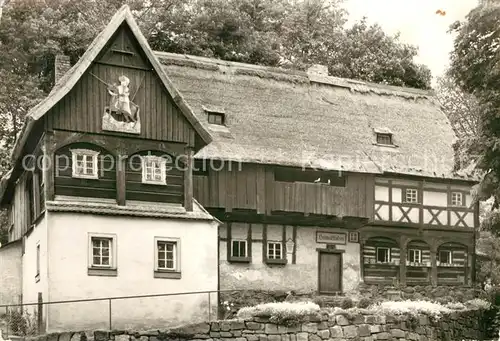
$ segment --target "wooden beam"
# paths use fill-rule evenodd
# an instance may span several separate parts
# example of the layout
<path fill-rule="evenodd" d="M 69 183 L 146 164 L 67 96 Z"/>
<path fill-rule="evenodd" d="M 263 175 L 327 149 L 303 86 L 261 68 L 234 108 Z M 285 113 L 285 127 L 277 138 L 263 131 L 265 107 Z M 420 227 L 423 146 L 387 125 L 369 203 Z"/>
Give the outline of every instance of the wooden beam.
<path fill-rule="evenodd" d="M 43 166 L 44 170 L 43 172 L 45 191 L 45 202 L 54 200 L 55 193 L 54 178 L 55 175 L 54 172 L 55 167 L 54 162 L 55 162 L 54 155 L 56 148 L 55 144 L 54 135 L 52 132 L 47 132 L 44 136 L 44 142 L 43 146 L 44 154 L 43 161 L 44 159 Z"/>
<path fill-rule="evenodd" d="M 189 212 L 193 211 L 193 150 L 190 148 L 186 148 L 186 162 L 184 176 L 184 204 L 185 210 Z"/>
<path fill-rule="evenodd" d="M 406 286 L 406 271 L 407 271 L 406 267 L 407 251 L 407 246 L 408 238 L 405 236 L 401 236 L 400 239 L 400 264 L 399 271 L 400 271 L 399 275 L 399 279 L 400 285 L 405 286 Z"/>
<path fill-rule="evenodd" d="M 127 157 L 119 153 L 117 157 L 116 176 L 116 196 L 117 204 L 121 206 L 126 206 L 126 163 Z"/>
<path fill-rule="evenodd" d="M 431 245 L 430 253 L 431 265 L 431 284 L 433 287 L 437 286 L 437 248 L 435 245 Z"/>

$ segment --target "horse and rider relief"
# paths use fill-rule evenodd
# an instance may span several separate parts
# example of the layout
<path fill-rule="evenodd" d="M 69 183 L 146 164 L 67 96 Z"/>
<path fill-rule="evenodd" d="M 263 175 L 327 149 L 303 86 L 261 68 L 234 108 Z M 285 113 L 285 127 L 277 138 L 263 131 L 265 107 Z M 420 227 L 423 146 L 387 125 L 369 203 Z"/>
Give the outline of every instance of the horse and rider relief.
<path fill-rule="evenodd" d="M 130 79 L 123 75 L 118 78 L 120 84 L 108 84 L 101 80 L 101 81 L 107 85 L 108 94 L 111 96 L 109 106 L 105 107 L 105 113 L 103 117 L 103 130 L 140 134 L 140 125 L 139 106 L 130 100 Z"/>

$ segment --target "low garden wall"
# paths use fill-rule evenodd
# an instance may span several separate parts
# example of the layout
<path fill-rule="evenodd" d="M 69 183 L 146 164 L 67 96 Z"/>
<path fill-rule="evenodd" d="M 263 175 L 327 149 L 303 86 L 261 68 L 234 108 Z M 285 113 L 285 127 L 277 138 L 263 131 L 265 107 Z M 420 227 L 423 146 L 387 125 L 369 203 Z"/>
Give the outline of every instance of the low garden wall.
<path fill-rule="evenodd" d="M 482 340 L 483 336 L 481 321 L 484 309 L 455 310 L 444 308 L 437 312 L 426 313 L 413 311 L 393 313 L 384 312 L 384 307 L 378 310 L 357 308 L 345 310 L 337 308 L 325 310 L 312 303 L 307 303 L 302 306 L 282 309 L 267 305 L 243 309 L 237 314 L 243 318 L 190 325 L 174 329 L 137 332 L 131 331 L 100 331 L 53 334 L 35 338 L 28 338 L 28 340 L 47 341 L 109 341 L 124 341 L 201 340 L 214 341 L 225 340 L 248 341 L 301 341 L 346 340 L 368 341 L 383 340 L 447 341 L 466 340 Z"/>

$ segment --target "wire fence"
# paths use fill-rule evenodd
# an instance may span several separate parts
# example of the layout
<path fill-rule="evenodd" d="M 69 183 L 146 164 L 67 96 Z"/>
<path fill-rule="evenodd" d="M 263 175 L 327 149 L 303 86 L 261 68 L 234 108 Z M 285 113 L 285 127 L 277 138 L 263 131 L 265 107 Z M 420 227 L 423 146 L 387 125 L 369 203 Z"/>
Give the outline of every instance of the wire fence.
<path fill-rule="evenodd" d="M 54 332 L 73 331 L 82 331 L 102 329 L 115 330 L 138 330 L 163 329 L 187 323 L 194 323 L 214 320 L 221 317 L 227 307 L 220 307 L 221 295 L 231 295 L 245 290 L 221 290 L 215 291 L 184 292 L 128 296 L 124 296 L 44 302 L 42 294 L 38 292 L 38 301 L 34 303 L 0 305 L 0 338 L 14 340 L 19 337 L 36 336 Z"/>

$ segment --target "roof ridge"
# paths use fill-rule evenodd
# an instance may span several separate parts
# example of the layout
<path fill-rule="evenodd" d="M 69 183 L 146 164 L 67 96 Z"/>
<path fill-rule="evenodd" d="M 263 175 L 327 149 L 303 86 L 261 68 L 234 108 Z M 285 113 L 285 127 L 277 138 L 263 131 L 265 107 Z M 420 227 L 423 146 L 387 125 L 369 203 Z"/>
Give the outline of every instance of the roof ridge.
<path fill-rule="evenodd" d="M 398 86 L 369 82 L 361 80 L 340 77 L 312 74 L 302 70 L 292 69 L 231 61 L 207 57 L 159 51 L 153 51 L 161 62 L 168 60 L 184 61 L 183 66 L 207 69 L 214 71 L 220 70 L 222 68 L 231 68 L 255 71 L 262 71 L 271 73 L 288 75 L 294 77 L 302 77 L 312 83 L 318 83 L 347 88 L 354 91 L 365 92 L 378 92 L 383 91 L 388 92 L 394 95 L 408 95 L 427 98 L 432 97 L 436 97 L 434 91 L 415 88 Z M 251 75 L 251 73 L 243 73 L 247 75 Z"/>

